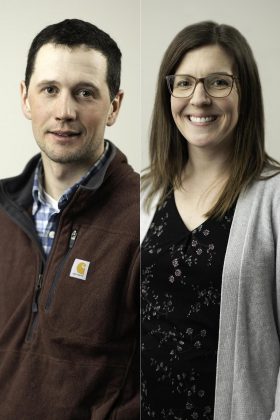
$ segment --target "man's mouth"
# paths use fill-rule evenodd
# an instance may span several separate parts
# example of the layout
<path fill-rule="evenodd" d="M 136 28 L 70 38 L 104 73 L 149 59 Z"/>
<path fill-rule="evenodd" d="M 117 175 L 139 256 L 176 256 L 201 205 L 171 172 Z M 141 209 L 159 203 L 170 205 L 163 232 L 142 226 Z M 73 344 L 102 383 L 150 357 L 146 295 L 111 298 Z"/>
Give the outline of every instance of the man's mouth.
<path fill-rule="evenodd" d="M 213 115 L 211 116 L 200 116 L 188 115 L 188 119 L 192 122 L 197 123 L 207 123 L 215 121 L 217 118 L 218 117 Z"/>
<path fill-rule="evenodd" d="M 54 131 L 49 131 L 49 133 L 55 135 L 59 137 L 65 138 L 79 136 L 81 133 L 77 131 L 67 130 L 52 130 Z"/>

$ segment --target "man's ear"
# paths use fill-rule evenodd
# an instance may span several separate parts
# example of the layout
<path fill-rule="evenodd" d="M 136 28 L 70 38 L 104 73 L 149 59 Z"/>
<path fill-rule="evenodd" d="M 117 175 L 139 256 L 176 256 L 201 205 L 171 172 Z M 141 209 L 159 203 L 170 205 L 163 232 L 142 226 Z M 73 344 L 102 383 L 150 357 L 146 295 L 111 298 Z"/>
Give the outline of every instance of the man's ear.
<path fill-rule="evenodd" d="M 21 102 L 22 110 L 24 114 L 27 119 L 31 120 L 31 112 L 28 98 L 28 94 L 25 82 L 23 81 L 22 80 L 20 84 L 20 88 Z"/>
<path fill-rule="evenodd" d="M 108 114 L 106 126 L 112 126 L 115 122 L 117 118 L 120 108 L 124 94 L 125 93 L 121 90 L 120 90 L 112 101 L 110 107 L 109 113 Z"/>

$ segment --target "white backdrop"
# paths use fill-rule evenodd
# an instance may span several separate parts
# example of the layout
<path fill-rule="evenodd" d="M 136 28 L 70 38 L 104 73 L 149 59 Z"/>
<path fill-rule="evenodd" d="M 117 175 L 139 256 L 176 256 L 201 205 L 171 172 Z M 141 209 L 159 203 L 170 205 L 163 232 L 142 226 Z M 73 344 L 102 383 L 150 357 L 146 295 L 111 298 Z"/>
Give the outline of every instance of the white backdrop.
<path fill-rule="evenodd" d="M 19 83 L 24 77 L 27 54 L 32 40 L 37 33 L 46 26 L 68 18 L 78 18 L 91 22 L 109 34 L 118 44 L 123 54 L 121 87 L 125 92 L 121 110 L 117 121 L 114 126 L 107 128 L 106 137 L 113 141 L 128 157 L 129 161 L 136 170 L 140 170 L 140 42 L 140 0 L 83 0 L 79 1 L 69 0 L 49 0 L 45 1 L 31 0 L 1 0 L 0 25 L 1 68 L 0 137 L 1 151 L 0 156 L 0 179 L 20 173 L 31 156 L 38 152 L 29 121 L 24 118 L 21 110 L 19 92 Z"/>
<path fill-rule="evenodd" d="M 280 161 L 280 132 L 278 124 L 280 120 L 279 108 L 280 88 L 280 79 L 279 75 L 280 63 L 280 4 L 279 0 L 267 0 L 263 1 L 251 0 L 202 0 L 196 1 L 192 0 L 141 0 L 141 10 L 142 14 L 141 23 L 141 78 L 142 100 L 141 104 L 142 114 L 141 118 L 142 140 L 142 169 L 148 165 L 148 136 L 150 120 L 154 99 L 157 75 L 162 57 L 167 47 L 178 32 L 186 26 L 204 20 L 210 20 L 235 26 L 245 37 L 251 46 L 259 68 L 263 91 L 266 122 L 266 141 L 268 153 Z"/>
<path fill-rule="evenodd" d="M 221 23 L 226 23 L 237 27 L 247 39 L 251 46 L 258 64 L 263 88 L 266 122 L 267 151 L 274 157 L 280 160 L 280 141 L 278 132 L 280 84 L 277 79 L 280 65 L 280 27 L 279 23 L 280 13 L 280 2 L 276 0 L 267 0 L 261 3 L 254 0 L 237 0 L 233 1 L 217 0 L 202 0 L 198 2 L 187 0 L 81 0 L 80 2 L 72 0 L 49 0 L 45 2 L 34 0 L 2 0 L 0 19 L 1 73 L 0 127 L 1 135 L 0 178 L 14 175 L 20 172 L 29 158 L 38 151 L 31 129 L 30 122 L 23 117 L 20 106 L 19 89 L 19 81 L 24 78 L 24 74 L 28 49 L 33 38 L 43 27 L 67 18 L 80 18 L 92 22 L 110 34 L 117 42 L 123 54 L 122 82 L 121 87 L 125 92 L 125 96 L 117 123 L 106 130 L 106 137 L 115 142 L 127 155 L 132 166 L 137 170 L 148 165 L 148 135 L 157 75 L 162 55 L 177 32 L 187 25 L 198 21 L 211 19 Z"/>

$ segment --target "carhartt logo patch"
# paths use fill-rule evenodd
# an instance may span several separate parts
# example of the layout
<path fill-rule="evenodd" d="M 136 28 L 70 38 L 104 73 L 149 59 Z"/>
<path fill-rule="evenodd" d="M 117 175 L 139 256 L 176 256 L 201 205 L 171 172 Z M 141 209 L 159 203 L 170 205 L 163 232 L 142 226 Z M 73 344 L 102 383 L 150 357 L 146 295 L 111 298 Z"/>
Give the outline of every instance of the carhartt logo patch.
<path fill-rule="evenodd" d="M 79 259 L 75 259 L 70 273 L 70 277 L 77 278 L 81 280 L 86 280 L 88 270 L 90 263 L 90 262 L 83 260 Z"/>

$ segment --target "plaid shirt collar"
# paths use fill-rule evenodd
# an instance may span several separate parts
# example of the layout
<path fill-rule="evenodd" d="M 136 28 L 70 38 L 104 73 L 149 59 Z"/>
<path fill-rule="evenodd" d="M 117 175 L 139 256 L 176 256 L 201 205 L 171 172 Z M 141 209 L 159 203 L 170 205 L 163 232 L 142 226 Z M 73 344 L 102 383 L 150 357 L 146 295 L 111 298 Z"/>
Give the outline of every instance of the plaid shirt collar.
<path fill-rule="evenodd" d="M 89 181 L 91 177 L 95 174 L 103 167 L 107 160 L 109 156 L 110 152 L 109 142 L 105 140 L 105 146 L 103 154 L 101 156 L 83 177 L 76 183 L 72 186 L 67 189 L 60 198 L 58 202 L 58 207 L 60 212 L 64 208 L 72 196 L 80 185 L 85 185 Z M 45 197 L 45 193 L 43 187 L 43 169 L 42 160 L 40 160 L 37 165 L 35 172 L 32 191 L 33 201 L 32 215 L 35 216 L 37 212 L 41 206 L 45 206 L 50 207 L 50 206 Z M 51 210 L 55 211 L 54 209 Z"/>
<path fill-rule="evenodd" d="M 105 149 L 103 154 L 98 160 L 82 178 L 70 188 L 65 191 L 58 201 L 58 208 L 54 208 L 47 200 L 43 187 L 43 167 L 41 159 L 38 163 L 35 172 L 32 192 L 33 198 L 33 204 L 32 213 L 37 233 L 46 256 L 49 255 L 54 240 L 59 214 L 60 212 L 66 205 L 80 185 L 85 185 L 97 172 L 103 168 L 110 157 L 110 147 L 109 142 L 105 142 Z"/>

